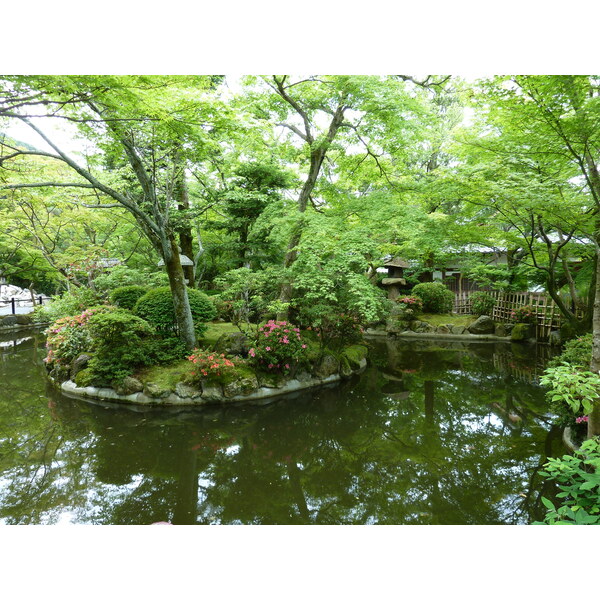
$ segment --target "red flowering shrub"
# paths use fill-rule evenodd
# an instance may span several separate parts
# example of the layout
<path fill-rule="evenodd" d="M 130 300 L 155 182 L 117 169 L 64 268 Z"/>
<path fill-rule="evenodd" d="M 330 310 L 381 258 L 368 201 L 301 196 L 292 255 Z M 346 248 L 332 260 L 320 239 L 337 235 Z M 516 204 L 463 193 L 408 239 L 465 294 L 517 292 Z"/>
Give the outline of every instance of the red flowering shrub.
<path fill-rule="evenodd" d="M 418 296 L 411 295 L 399 297 L 395 300 L 397 304 L 403 305 L 414 310 L 415 312 L 422 311 L 423 307 L 423 300 Z"/>
<path fill-rule="evenodd" d="M 210 351 L 195 349 L 193 353 L 188 358 L 196 367 L 192 374 L 192 381 L 197 382 L 209 379 L 216 379 L 228 372 L 232 371 L 236 365 L 233 359 L 228 358 L 223 354 L 219 354 Z"/>
<path fill-rule="evenodd" d="M 84 351 L 88 351 L 92 343 L 92 341 L 88 327 L 89 320 L 95 314 L 108 310 L 103 307 L 96 307 L 85 310 L 79 315 L 63 317 L 55 321 L 46 331 L 47 336 L 46 347 L 48 351 L 46 358 L 43 360 L 49 365 L 67 365 Z"/>
<path fill-rule="evenodd" d="M 304 359 L 307 346 L 302 339 L 299 328 L 286 321 L 278 321 L 270 320 L 258 330 L 255 345 L 248 351 L 252 362 L 263 369 L 285 373 L 291 371 Z"/>
<path fill-rule="evenodd" d="M 535 309 L 529 305 L 524 305 L 526 306 L 519 307 L 511 312 L 511 319 L 518 323 L 526 323 L 533 324 L 537 323 L 537 315 Z"/>

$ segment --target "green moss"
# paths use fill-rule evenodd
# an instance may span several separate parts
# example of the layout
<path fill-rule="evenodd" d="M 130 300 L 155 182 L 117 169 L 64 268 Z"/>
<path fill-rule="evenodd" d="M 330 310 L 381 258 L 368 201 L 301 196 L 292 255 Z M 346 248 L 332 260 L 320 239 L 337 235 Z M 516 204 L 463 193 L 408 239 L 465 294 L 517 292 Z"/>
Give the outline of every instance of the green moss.
<path fill-rule="evenodd" d="M 367 357 L 368 353 L 368 347 L 361 345 L 352 345 L 342 350 L 340 354 L 340 360 L 344 359 L 348 361 L 349 365 L 354 369 L 358 369 L 360 366 L 360 362 Z"/>
<path fill-rule="evenodd" d="M 82 369 L 84 370 L 79 371 L 75 377 L 74 382 L 77 386 L 82 387 L 86 387 L 91 386 L 95 384 L 95 375 L 91 370 L 87 369 Z"/>
<path fill-rule="evenodd" d="M 193 364 L 187 360 L 181 360 L 168 365 L 156 365 L 139 370 L 135 375 L 142 383 L 154 383 L 160 388 L 166 390 L 174 390 L 177 383 L 182 382 L 189 378 L 193 369 Z"/>
<path fill-rule="evenodd" d="M 232 323 L 228 322 L 219 323 L 217 322 L 212 322 L 207 324 L 207 329 L 202 338 L 198 339 L 198 348 L 211 349 L 223 334 L 236 333 L 240 331 L 238 327 Z"/>
<path fill-rule="evenodd" d="M 476 321 L 478 317 L 474 315 L 458 315 L 450 313 L 440 314 L 422 313 L 417 316 L 417 320 L 425 322 L 435 326 L 450 324 L 454 326 L 462 326 L 467 327 L 471 324 Z"/>

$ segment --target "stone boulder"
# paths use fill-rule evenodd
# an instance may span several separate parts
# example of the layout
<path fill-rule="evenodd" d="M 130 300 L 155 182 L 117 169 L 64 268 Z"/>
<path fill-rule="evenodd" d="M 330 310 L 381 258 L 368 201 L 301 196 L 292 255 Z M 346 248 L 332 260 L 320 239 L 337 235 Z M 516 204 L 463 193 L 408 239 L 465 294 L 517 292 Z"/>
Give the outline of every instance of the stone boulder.
<path fill-rule="evenodd" d="M 188 399 L 188 398 L 195 399 L 200 398 L 202 394 L 201 390 L 195 387 L 186 384 L 182 382 L 177 382 L 175 389 L 175 394 L 181 398 Z"/>
<path fill-rule="evenodd" d="M 220 336 L 215 345 L 213 350 L 217 353 L 222 353 L 228 355 L 233 355 L 247 357 L 251 346 L 247 336 L 241 332 L 234 332 L 232 333 L 226 333 Z"/>
<path fill-rule="evenodd" d="M 504 324 L 497 324 L 495 330 L 495 335 L 499 337 L 507 337 L 508 333 L 506 328 Z"/>
<path fill-rule="evenodd" d="M 552 332 L 551 330 L 548 340 L 550 345 L 553 346 L 560 346 L 562 342 L 561 334 L 559 330 L 553 330 Z"/>
<path fill-rule="evenodd" d="M 426 322 L 420 321 L 413 321 L 411 325 L 411 330 L 416 333 L 433 333 L 436 331 L 436 327 Z"/>
<path fill-rule="evenodd" d="M 533 324 L 521 323 L 517 323 L 513 328 L 511 334 L 511 341 L 520 342 L 527 341 L 531 339 L 535 340 L 535 327 Z"/>
<path fill-rule="evenodd" d="M 323 357 L 318 365 L 315 370 L 316 375 L 321 378 L 325 378 L 338 373 L 340 366 L 339 360 L 332 355 L 326 353 Z"/>
<path fill-rule="evenodd" d="M 446 335 L 451 333 L 451 329 L 446 325 L 441 325 L 437 327 L 436 332 L 436 333 L 440 334 L 444 334 Z"/>
<path fill-rule="evenodd" d="M 130 395 L 135 393 L 140 392 L 144 389 L 142 382 L 135 378 L 130 376 L 126 376 L 121 383 L 119 383 L 114 386 L 115 391 L 120 395 Z"/>
<path fill-rule="evenodd" d="M 143 389 L 144 392 L 148 397 L 157 399 L 164 398 L 168 397 L 170 394 L 170 390 L 162 387 L 157 384 L 153 383 L 147 383 Z"/>
<path fill-rule="evenodd" d="M 454 325 L 451 329 L 452 334 L 457 335 L 463 335 L 468 332 L 466 327 L 458 325 Z"/>
<path fill-rule="evenodd" d="M 495 330 L 495 324 L 493 320 L 488 316 L 482 315 L 473 323 L 467 328 L 470 333 L 478 335 L 494 334 Z"/>
<path fill-rule="evenodd" d="M 24 325 L 30 325 L 32 322 L 32 318 L 28 315 L 23 315 L 15 315 L 17 322 L 17 324 Z"/>
<path fill-rule="evenodd" d="M 88 354 L 81 354 L 74 360 L 71 366 L 71 379 L 73 380 L 79 372 L 86 368 L 91 358 Z"/>
<path fill-rule="evenodd" d="M 14 315 L 10 315 L 6 316 L 0 320 L 0 327 L 17 325 L 18 323 L 17 317 Z"/>
<path fill-rule="evenodd" d="M 223 390 L 225 396 L 230 397 L 249 394 L 257 390 L 259 386 L 256 376 L 249 376 L 240 377 L 224 385 Z"/>

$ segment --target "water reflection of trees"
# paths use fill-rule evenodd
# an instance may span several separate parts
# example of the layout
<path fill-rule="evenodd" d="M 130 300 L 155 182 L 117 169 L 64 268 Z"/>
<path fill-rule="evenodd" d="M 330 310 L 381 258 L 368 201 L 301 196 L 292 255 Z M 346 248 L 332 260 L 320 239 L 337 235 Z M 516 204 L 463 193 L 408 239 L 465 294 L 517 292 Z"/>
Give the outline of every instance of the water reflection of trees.
<path fill-rule="evenodd" d="M 520 523 L 539 517 L 538 492 L 541 483 L 537 471 L 558 442 L 546 419 L 543 392 L 534 385 L 521 383 L 494 368 L 494 345 L 469 350 L 380 343 L 372 355 L 374 364 L 357 380 L 346 382 L 341 387 L 279 401 L 267 406 L 240 406 L 199 411 L 141 410 L 85 403 L 53 395 L 32 400 L 44 394 L 41 378 L 34 389 L 17 393 L 14 403 L 3 403 L 1 516 L 8 522 L 55 522 L 67 511 L 72 521 L 98 523 L 148 523 L 165 520 L 177 523 L 388 523 Z"/>

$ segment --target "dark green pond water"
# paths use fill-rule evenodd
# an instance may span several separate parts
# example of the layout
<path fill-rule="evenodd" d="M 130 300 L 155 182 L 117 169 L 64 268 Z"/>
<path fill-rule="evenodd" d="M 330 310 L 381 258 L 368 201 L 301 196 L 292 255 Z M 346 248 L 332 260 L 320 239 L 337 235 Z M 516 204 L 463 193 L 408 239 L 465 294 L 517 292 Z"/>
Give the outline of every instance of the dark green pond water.
<path fill-rule="evenodd" d="M 148 524 L 159 521 L 194 524 L 522 524 L 541 518 L 545 511 L 538 498 L 544 484 L 538 472 L 548 456 L 565 454 L 560 431 L 554 426 L 536 377 L 544 363 L 546 348 L 512 346 L 508 344 L 476 344 L 372 341 L 368 370 L 338 387 L 285 398 L 267 405 L 185 410 L 134 409 L 118 405 L 104 406 L 64 397 L 47 385 L 41 360 L 44 354 L 42 337 L 21 334 L 0 338 L 0 524 L 88 523 L 93 524 Z"/>

